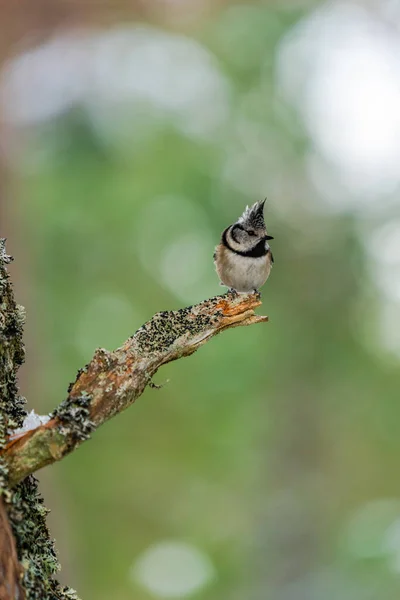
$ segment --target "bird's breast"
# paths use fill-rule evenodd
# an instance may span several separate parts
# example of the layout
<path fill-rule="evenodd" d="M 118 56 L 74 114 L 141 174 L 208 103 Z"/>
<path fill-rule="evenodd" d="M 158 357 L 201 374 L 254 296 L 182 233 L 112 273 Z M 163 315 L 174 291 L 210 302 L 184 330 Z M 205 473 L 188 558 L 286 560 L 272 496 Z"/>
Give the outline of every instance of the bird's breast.
<path fill-rule="evenodd" d="M 250 291 L 260 288 L 265 282 L 270 274 L 271 266 L 271 252 L 269 251 L 265 256 L 255 257 L 244 256 L 236 254 L 221 244 L 217 247 L 216 254 L 216 269 L 222 283 L 227 286 L 243 292 Z"/>

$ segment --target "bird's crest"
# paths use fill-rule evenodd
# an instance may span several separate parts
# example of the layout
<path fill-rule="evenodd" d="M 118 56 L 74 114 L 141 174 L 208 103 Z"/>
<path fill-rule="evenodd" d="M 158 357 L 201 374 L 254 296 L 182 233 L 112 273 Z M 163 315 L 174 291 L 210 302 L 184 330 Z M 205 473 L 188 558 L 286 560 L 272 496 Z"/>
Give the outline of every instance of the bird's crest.
<path fill-rule="evenodd" d="M 250 226 L 256 229 L 260 229 L 265 228 L 264 214 L 263 213 L 265 200 L 254 203 L 251 207 L 247 206 L 241 217 L 239 218 L 238 223 L 248 226 Z"/>

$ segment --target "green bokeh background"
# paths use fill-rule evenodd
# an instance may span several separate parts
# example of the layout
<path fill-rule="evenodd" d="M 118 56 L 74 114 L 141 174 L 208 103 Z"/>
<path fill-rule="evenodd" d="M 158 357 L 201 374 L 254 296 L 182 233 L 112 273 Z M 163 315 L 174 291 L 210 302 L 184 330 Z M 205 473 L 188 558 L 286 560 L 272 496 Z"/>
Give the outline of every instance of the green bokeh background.
<path fill-rule="evenodd" d="M 149 547 L 167 539 L 188 542 L 206 554 L 213 565 L 215 577 L 192 596 L 198 600 L 311 600 L 396 599 L 400 591 L 396 549 L 384 546 L 388 529 L 400 516 L 399 451 L 399 363 L 373 343 L 379 301 L 358 234 L 363 215 L 315 210 L 319 197 L 305 184 L 305 158 L 310 142 L 298 117 L 282 103 L 277 111 L 275 56 L 277 43 L 311 7 L 257 5 L 219 6 L 185 31 L 212 53 L 231 90 L 229 115 L 214 137 L 201 140 L 183 134 L 170 117 L 146 116 L 151 135 L 126 140 L 117 149 L 100 137 L 82 105 L 27 131 L 17 159 L 24 166 L 44 148 L 47 158 L 34 168 L 9 169 L 6 201 L 8 250 L 17 259 L 13 269 L 20 301 L 27 309 L 27 362 L 21 383 L 30 407 L 44 414 L 64 399 L 68 384 L 100 345 L 113 350 L 158 310 L 175 309 L 221 292 L 211 259 L 222 229 L 238 217 L 246 205 L 257 200 L 252 183 L 236 188 L 222 170 L 229 151 L 242 148 L 237 123 L 256 129 L 269 150 L 264 156 L 253 152 L 268 182 L 266 216 L 277 264 L 262 294 L 262 313 L 270 315 L 269 324 L 231 330 L 211 341 L 192 357 L 161 368 L 155 382 L 169 381 L 161 390 L 147 389 L 135 405 L 96 432 L 92 440 L 61 462 L 39 473 L 63 569 L 60 578 L 87 600 L 157 599 L 131 575 L 132 566 Z M 183 246 L 170 254 L 176 262 L 177 290 L 166 284 L 161 265 L 173 244 L 186 235 L 197 243 L 193 268 Z M 283 197 L 290 197 L 290 215 L 278 208 Z M 194 285 L 178 284 L 190 275 Z M 123 25 L 136 25 L 131 16 Z"/>

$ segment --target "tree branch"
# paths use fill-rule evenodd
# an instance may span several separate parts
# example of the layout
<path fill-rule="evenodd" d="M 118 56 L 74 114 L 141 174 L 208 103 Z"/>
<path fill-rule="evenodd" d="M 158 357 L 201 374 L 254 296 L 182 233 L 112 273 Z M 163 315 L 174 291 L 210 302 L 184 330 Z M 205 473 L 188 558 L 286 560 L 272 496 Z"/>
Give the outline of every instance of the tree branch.
<path fill-rule="evenodd" d="M 260 294 L 237 294 L 229 293 L 204 301 L 197 305 L 179 310 L 158 313 L 113 353 L 103 349 L 97 349 L 89 364 L 79 371 L 75 382 L 70 385 L 67 398 L 52 414 L 49 422 L 22 434 L 9 442 L 0 455 L 8 467 L 9 486 L 14 486 L 28 475 L 49 464 L 61 459 L 88 438 L 97 427 L 132 404 L 143 392 L 161 365 L 191 354 L 214 336 L 229 328 L 267 321 L 268 317 L 255 315 L 254 309 L 261 305 Z"/>

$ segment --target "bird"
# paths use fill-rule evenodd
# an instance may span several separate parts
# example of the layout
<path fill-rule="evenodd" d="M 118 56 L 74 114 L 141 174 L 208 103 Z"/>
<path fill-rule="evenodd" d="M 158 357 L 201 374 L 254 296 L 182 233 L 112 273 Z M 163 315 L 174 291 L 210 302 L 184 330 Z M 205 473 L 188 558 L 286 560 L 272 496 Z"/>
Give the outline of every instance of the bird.
<path fill-rule="evenodd" d="M 259 288 L 265 283 L 269 276 L 274 259 L 268 242 L 274 238 L 267 233 L 264 217 L 264 208 L 265 200 L 254 203 L 251 207 L 247 206 L 241 217 L 233 224 L 228 227 L 223 231 L 220 242 L 214 251 L 214 262 L 221 284 L 229 288 L 233 292 L 241 293 L 258 292 Z"/>

